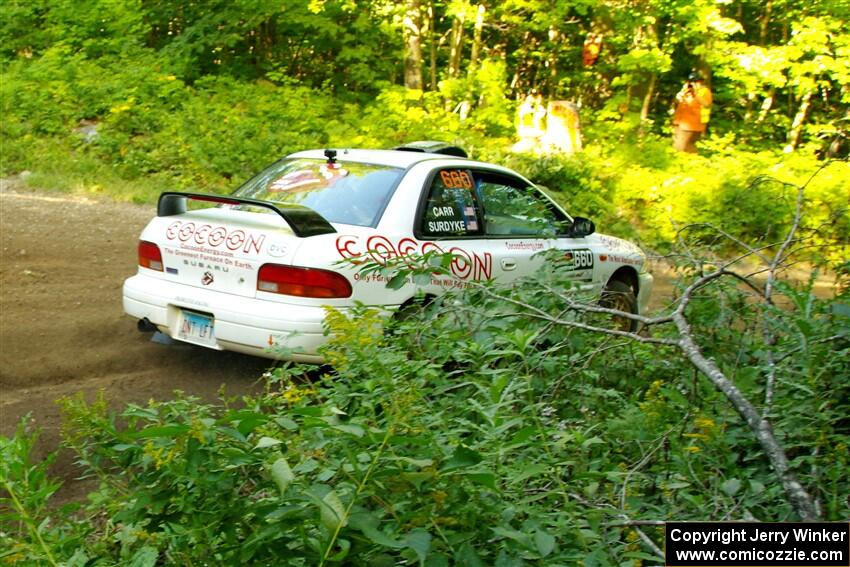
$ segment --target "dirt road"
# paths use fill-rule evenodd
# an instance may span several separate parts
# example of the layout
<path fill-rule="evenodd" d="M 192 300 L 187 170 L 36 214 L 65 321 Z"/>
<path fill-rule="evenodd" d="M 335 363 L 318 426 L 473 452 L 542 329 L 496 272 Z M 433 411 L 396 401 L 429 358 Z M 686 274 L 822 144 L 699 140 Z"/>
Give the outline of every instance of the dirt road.
<path fill-rule="evenodd" d="M 39 455 L 58 444 L 61 421 L 56 399 L 81 393 L 92 398 L 101 388 L 117 408 L 124 403 L 169 398 L 176 389 L 213 401 L 222 384 L 231 395 L 251 390 L 270 361 L 242 355 L 216 352 L 188 345 L 170 346 L 150 342 L 151 335 L 139 334 L 133 321 L 122 313 L 121 288 L 124 279 L 136 272 L 136 244 L 142 227 L 154 214 L 154 206 L 143 206 L 50 193 L 31 193 L 17 190 L 7 182 L 0 186 L 0 435 L 12 435 L 22 416 L 29 414 L 35 426 L 42 430 Z M 62 454 L 53 469 L 65 479 L 74 477 L 71 455 Z"/>

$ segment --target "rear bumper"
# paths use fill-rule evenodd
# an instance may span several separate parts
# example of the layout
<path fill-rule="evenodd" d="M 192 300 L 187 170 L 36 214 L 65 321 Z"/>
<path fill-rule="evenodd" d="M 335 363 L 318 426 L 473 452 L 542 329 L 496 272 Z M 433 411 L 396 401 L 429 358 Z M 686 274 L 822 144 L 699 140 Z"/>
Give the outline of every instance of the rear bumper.
<path fill-rule="evenodd" d="M 137 319 L 146 318 L 162 332 L 177 340 L 181 340 L 177 332 L 184 309 L 213 316 L 215 341 L 211 344 L 195 343 L 212 349 L 234 351 L 267 358 L 292 360 L 320 364 L 323 360 L 316 350 L 327 341 L 323 327 L 325 312 L 323 307 L 279 303 L 244 297 L 171 282 L 138 273 L 125 281 L 123 288 L 123 305 L 125 313 Z"/>

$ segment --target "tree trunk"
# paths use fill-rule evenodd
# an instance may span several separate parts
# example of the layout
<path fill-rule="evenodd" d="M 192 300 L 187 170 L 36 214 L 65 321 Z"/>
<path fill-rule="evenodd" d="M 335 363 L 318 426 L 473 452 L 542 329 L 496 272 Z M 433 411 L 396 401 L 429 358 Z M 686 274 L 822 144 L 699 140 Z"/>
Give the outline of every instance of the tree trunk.
<path fill-rule="evenodd" d="M 473 40 L 467 72 L 468 83 L 465 96 L 459 107 L 459 113 L 461 121 L 465 120 L 473 106 L 473 101 L 481 47 L 482 33 L 484 18 L 486 11 L 484 4 L 479 4 L 477 8 Z"/>
<path fill-rule="evenodd" d="M 649 120 L 650 111 L 655 94 L 655 90 L 657 81 L 657 76 L 654 72 L 650 77 L 650 80 L 644 97 L 640 116 L 642 124 Z"/>
<path fill-rule="evenodd" d="M 458 76 L 460 72 L 460 65 L 462 50 L 463 35 L 464 29 L 464 15 L 461 13 L 453 19 L 450 43 L 450 52 L 448 73 L 449 77 L 453 78 Z"/>
<path fill-rule="evenodd" d="M 770 21 L 773 4 L 773 0 L 766 0 L 764 7 L 764 11 L 760 19 L 760 45 L 764 47 L 767 43 L 768 28 Z"/>
<path fill-rule="evenodd" d="M 484 4 L 479 4 L 477 8 L 477 13 L 474 28 L 474 33 L 468 69 L 468 78 L 474 79 L 477 72 L 481 47 L 484 18 L 486 11 Z"/>
<path fill-rule="evenodd" d="M 406 47 L 404 65 L 404 73 L 405 87 L 419 90 L 423 89 L 421 34 L 421 21 L 420 0 L 406 0 L 403 27 Z"/>
<path fill-rule="evenodd" d="M 429 4 L 428 10 L 429 30 L 430 73 L 429 88 L 432 92 L 437 90 L 437 58 L 438 42 L 436 28 L 436 15 L 433 0 Z"/>
<path fill-rule="evenodd" d="M 775 98 L 775 90 L 776 89 L 772 88 L 767 96 L 764 100 L 762 104 L 756 124 L 760 124 L 764 122 L 768 115 L 773 105 Z"/>
<path fill-rule="evenodd" d="M 820 517 L 814 500 L 798 480 L 790 467 L 784 450 L 775 437 L 770 422 L 762 417 L 756 409 L 734 384 L 717 366 L 712 359 L 705 357 L 693 339 L 690 326 L 682 314 L 677 312 L 672 316 L 680 334 L 679 346 L 691 363 L 710 380 L 717 389 L 723 393 L 754 434 L 777 475 L 789 501 L 802 521 L 817 521 Z"/>
<path fill-rule="evenodd" d="M 809 109 L 811 104 L 812 92 L 808 92 L 802 97 L 800 106 L 793 122 L 787 138 L 788 144 L 785 148 L 796 149 L 799 144 L 802 133 L 803 126 L 808 114 Z"/>
<path fill-rule="evenodd" d="M 556 98 L 557 82 L 557 43 L 560 38 L 560 34 L 554 26 L 550 26 L 548 33 L 548 37 L 551 47 L 549 54 L 546 61 L 547 71 L 547 90 L 550 98 Z"/>

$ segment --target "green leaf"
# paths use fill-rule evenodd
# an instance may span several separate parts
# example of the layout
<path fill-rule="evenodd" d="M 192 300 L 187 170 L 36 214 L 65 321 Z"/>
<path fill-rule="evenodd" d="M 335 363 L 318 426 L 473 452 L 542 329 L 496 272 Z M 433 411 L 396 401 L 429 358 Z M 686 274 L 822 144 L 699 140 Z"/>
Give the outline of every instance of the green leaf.
<path fill-rule="evenodd" d="M 362 426 L 351 424 L 334 425 L 332 428 L 339 431 L 353 435 L 359 438 L 364 436 L 365 432 Z"/>
<path fill-rule="evenodd" d="M 435 474 L 428 472 L 406 472 L 401 474 L 401 477 L 415 486 L 417 490 L 420 490 L 422 483 L 433 478 Z"/>
<path fill-rule="evenodd" d="M 282 443 L 282 441 L 272 438 L 263 435 L 253 449 L 261 449 L 270 447 L 278 445 Z"/>
<path fill-rule="evenodd" d="M 350 516 L 349 523 L 352 528 L 360 530 L 367 539 L 378 545 L 395 549 L 401 549 L 406 547 L 406 543 L 392 538 L 378 529 L 379 521 L 376 517 L 368 513 L 362 512 Z"/>
<path fill-rule="evenodd" d="M 654 563 L 659 561 L 659 557 L 654 555 L 643 552 L 637 551 L 629 552 L 623 553 L 623 557 L 638 559 Z"/>
<path fill-rule="evenodd" d="M 538 428 L 533 426 L 528 426 L 521 429 L 514 434 L 508 443 L 510 445 L 523 443 L 530 438 L 538 433 Z"/>
<path fill-rule="evenodd" d="M 443 554 L 439 553 L 433 553 L 429 555 L 424 567 L 449 567 L 450 563 L 448 557 Z"/>
<path fill-rule="evenodd" d="M 281 457 L 275 461 L 271 469 L 271 475 L 278 487 L 281 496 L 283 496 L 287 488 L 295 478 L 295 476 L 285 458 Z"/>
<path fill-rule="evenodd" d="M 308 406 L 304 407 L 300 407 L 292 408 L 289 411 L 290 414 L 295 415 L 305 416 L 318 417 L 323 415 L 324 411 L 323 407 L 317 406 Z"/>
<path fill-rule="evenodd" d="M 298 463 L 295 468 L 295 471 L 300 473 L 307 474 L 314 472 L 319 466 L 319 463 L 315 459 L 309 458 Z"/>
<path fill-rule="evenodd" d="M 386 283 L 386 287 L 393 290 L 397 290 L 401 288 L 406 284 L 407 280 L 407 274 L 402 271 L 402 272 L 397 273 Z"/>
<path fill-rule="evenodd" d="M 275 422 L 282 427 L 290 431 L 294 431 L 298 429 L 298 425 L 295 421 L 290 418 L 286 417 L 279 417 L 275 418 Z"/>
<path fill-rule="evenodd" d="M 485 563 L 481 559 L 473 547 L 468 542 L 465 543 L 455 552 L 454 559 L 455 564 L 464 567 L 485 567 Z"/>
<path fill-rule="evenodd" d="M 90 559 L 85 553 L 81 547 L 75 551 L 75 553 L 64 563 L 64 567 L 83 567 L 88 564 Z"/>
<path fill-rule="evenodd" d="M 431 535 L 426 531 L 420 528 L 417 528 L 408 533 L 405 539 L 405 545 L 410 549 L 414 551 L 419 559 L 420 565 L 423 565 L 428 555 L 430 549 Z"/>
<path fill-rule="evenodd" d="M 320 508 L 321 518 L 322 523 L 328 530 L 332 532 L 348 524 L 345 515 L 345 508 L 336 491 L 332 490 L 321 500 L 322 504 Z"/>
<path fill-rule="evenodd" d="M 529 536 L 526 534 L 513 529 L 500 526 L 490 528 L 496 535 L 513 540 L 528 548 L 532 548 Z"/>
<path fill-rule="evenodd" d="M 511 556 L 505 550 L 501 550 L 495 561 L 494 566 L 497 567 L 523 567 L 523 561 L 516 557 Z"/>
<path fill-rule="evenodd" d="M 721 486 L 724 493 L 731 497 L 735 495 L 740 489 L 742 484 L 740 480 L 736 478 L 732 478 L 725 481 Z"/>
<path fill-rule="evenodd" d="M 433 459 L 416 459 L 409 457 L 403 456 L 399 456 L 394 458 L 394 460 L 404 462 L 420 468 L 424 467 L 428 467 L 433 465 Z"/>
<path fill-rule="evenodd" d="M 158 556 L 158 550 L 149 546 L 144 546 L 137 551 L 132 557 L 127 565 L 130 567 L 152 567 L 157 564 Z"/>
<path fill-rule="evenodd" d="M 508 477 L 508 481 L 512 484 L 517 484 L 523 482 L 528 479 L 545 473 L 549 470 L 549 466 L 542 464 L 535 464 L 537 463 L 524 466 L 522 471 L 515 475 Z"/>
<path fill-rule="evenodd" d="M 534 534 L 534 542 L 537 550 L 541 557 L 547 557 L 554 549 L 556 540 L 552 535 L 538 529 Z"/>
<path fill-rule="evenodd" d="M 430 273 L 418 273 L 413 276 L 413 280 L 415 284 L 422 286 L 431 284 L 432 276 Z"/>
<path fill-rule="evenodd" d="M 258 426 L 268 421 L 269 417 L 263 414 L 255 413 L 251 413 L 242 418 L 236 428 L 241 434 L 246 436 L 254 430 Z"/>
<path fill-rule="evenodd" d="M 496 476 L 494 473 L 486 471 L 471 471 L 464 474 L 477 484 L 484 486 L 498 492 L 498 488 L 496 482 Z"/>
<path fill-rule="evenodd" d="M 279 521 L 285 518 L 292 517 L 294 518 L 302 512 L 303 507 L 299 505 L 287 505 L 276 509 L 266 515 L 265 520 L 271 523 Z"/>
<path fill-rule="evenodd" d="M 451 457 L 446 463 L 443 468 L 443 471 L 447 471 L 476 465 L 482 461 L 483 457 L 477 452 L 464 446 L 458 446 L 455 450 Z"/>
<path fill-rule="evenodd" d="M 586 449 L 591 446 L 597 444 L 605 444 L 604 440 L 598 437 L 594 436 L 586 440 L 581 444 L 582 448 Z"/>
<path fill-rule="evenodd" d="M 327 558 L 330 562 L 338 562 L 343 560 L 348 554 L 350 550 L 351 545 L 350 541 L 346 539 L 338 538 L 335 543 L 340 547 L 340 551 Z"/>

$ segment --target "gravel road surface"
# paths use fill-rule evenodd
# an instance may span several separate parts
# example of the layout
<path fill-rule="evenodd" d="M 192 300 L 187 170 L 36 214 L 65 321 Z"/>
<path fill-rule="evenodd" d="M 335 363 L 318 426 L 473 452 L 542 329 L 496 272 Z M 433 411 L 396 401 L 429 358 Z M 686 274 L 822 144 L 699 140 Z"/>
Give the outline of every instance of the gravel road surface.
<path fill-rule="evenodd" d="M 134 321 L 122 313 L 121 288 L 124 279 L 136 272 L 136 247 L 140 231 L 155 213 L 156 208 L 55 193 L 32 193 L 5 181 L 0 187 L 0 436 L 13 434 L 22 416 L 29 415 L 33 425 L 42 430 L 38 451 L 39 458 L 59 443 L 61 418 L 56 399 L 81 393 L 92 400 L 100 389 L 116 409 L 128 402 L 144 403 L 151 399 L 168 399 L 175 389 L 213 401 L 222 385 L 231 396 L 258 388 L 256 381 L 271 361 L 243 355 L 217 352 L 189 345 L 166 345 L 150 342 L 151 335 L 137 332 Z M 52 469 L 67 481 L 63 496 L 84 489 L 72 481 L 77 474 L 71 453 L 62 453 Z"/>

